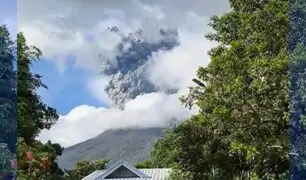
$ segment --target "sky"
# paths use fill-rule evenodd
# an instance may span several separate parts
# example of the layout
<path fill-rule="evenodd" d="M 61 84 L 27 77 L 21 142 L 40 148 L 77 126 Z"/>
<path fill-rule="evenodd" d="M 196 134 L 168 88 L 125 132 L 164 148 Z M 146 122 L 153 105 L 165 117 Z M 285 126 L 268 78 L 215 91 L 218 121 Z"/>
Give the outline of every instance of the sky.
<path fill-rule="evenodd" d="M 60 115 L 58 122 L 49 130 L 44 130 L 37 138 L 43 141 L 51 140 L 65 147 L 73 145 L 93 137 L 108 129 L 131 127 L 158 127 L 165 126 L 172 117 L 179 119 L 187 119 L 192 113 L 196 113 L 185 108 L 178 100 L 180 96 L 187 93 L 188 87 L 192 85 L 192 80 L 196 75 L 196 71 L 199 66 L 206 66 L 209 62 L 208 50 L 216 45 L 205 39 L 204 35 L 212 30 L 208 26 L 210 16 L 223 14 L 229 10 L 227 0 L 169 0 L 165 1 L 161 0 L 146 1 L 142 0 L 105 0 L 101 1 L 93 0 L 89 1 L 79 0 L 45 1 L 36 0 L 18 1 L 17 22 L 13 21 L 16 17 L 16 13 L 12 13 L 16 6 L 12 1 L 4 0 L 9 4 L 5 10 L 0 12 L 0 22 L 9 24 L 10 29 L 14 34 L 17 30 L 23 32 L 29 44 L 39 47 L 43 53 L 41 61 L 33 65 L 32 70 L 42 75 L 44 83 L 48 86 L 48 90 L 38 90 L 44 102 L 57 109 Z M 101 64 L 100 53 L 106 51 L 115 56 L 119 54 L 112 50 L 120 41 L 108 33 L 103 33 L 109 26 L 117 26 L 123 33 L 127 33 L 142 29 L 152 40 L 156 38 L 156 28 L 177 28 L 179 37 L 180 45 L 169 51 L 159 51 L 149 58 L 151 63 L 147 74 L 153 83 L 162 83 L 167 86 L 178 88 L 178 93 L 169 95 L 159 92 L 138 95 L 135 99 L 129 100 L 125 105 L 125 109 L 119 109 L 109 106 L 110 99 L 104 90 L 108 77 L 103 76 L 99 73 Z M 39 8 L 34 5 L 39 4 Z"/>
<path fill-rule="evenodd" d="M 17 12 L 17 1 L 4 0 L 1 2 L 0 13 L 0 24 L 6 24 L 11 34 L 12 38 L 15 38 L 16 36 L 17 28 L 16 24 L 17 16 L 16 10 Z"/>

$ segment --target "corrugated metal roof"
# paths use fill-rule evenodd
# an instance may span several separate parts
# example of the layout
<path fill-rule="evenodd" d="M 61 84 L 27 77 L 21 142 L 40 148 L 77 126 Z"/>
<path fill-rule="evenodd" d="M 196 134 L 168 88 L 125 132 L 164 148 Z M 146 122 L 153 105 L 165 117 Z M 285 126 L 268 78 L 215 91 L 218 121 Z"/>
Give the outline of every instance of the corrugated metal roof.
<path fill-rule="evenodd" d="M 154 169 L 138 169 L 141 171 L 147 175 L 147 176 L 151 177 L 150 180 L 165 180 L 168 176 L 169 178 L 169 176 L 171 169 L 165 168 L 156 168 Z"/>
<path fill-rule="evenodd" d="M 98 177 L 102 175 L 100 174 L 104 174 L 102 173 L 106 171 L 104 170 L 99 170 L 95 171 L 82 179 L 83 180 L 94 180 Z"/>
<path fill-rule="evenodd" d="M 148 176 L 150 177 L 148 178 L 121 178 L 111 179 L 114 180 L 166 180 L 167 176 L 168 178 L 171 170 L 172 169 L 162 168 L 156 168 L 152 169 L 138 169 Z M 99 170 L 94 172 L 88 176 L 82 179 L 85 180 L 104 180 L 103 178 L 101 179 L 97 177 L 101 176 L 105 171 L 106 170 Z"/>
<path fill-rule="evenodd" d="M 142 169 L 138 169 L 126 162 L 126 161 L 121 160 L 108 169 L 104 170 L 99 170 L 95 171 L 89 175 L 83 178 L 82 180 L 103 180 L 108 176 L 116 170 L 122 166 L 126 167 L 128 169 L 137 175 L 140 178 L 112 178 L 112 180 L 166 180 L 167 176 L 168 178 L 171 170 L 172 169 L 162 168 Z"/>

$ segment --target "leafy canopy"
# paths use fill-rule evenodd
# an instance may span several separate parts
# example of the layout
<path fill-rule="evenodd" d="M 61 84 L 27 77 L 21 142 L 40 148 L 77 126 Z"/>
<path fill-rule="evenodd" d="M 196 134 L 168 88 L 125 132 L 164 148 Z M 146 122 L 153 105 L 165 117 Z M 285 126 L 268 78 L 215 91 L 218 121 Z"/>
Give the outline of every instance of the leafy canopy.
<path fill-rule="evenodd" d="M 288 139 L 289 131 L 289 77 L 288 73 L 289 67 L 289 51 L 288 47 L 289 31 L 289 5 L 288 0 L 278 0 L 262 1 L 252 0 L 248 1 L 240 0 L 230 0 L 231 11 L 221 16 L 212 16 L 210 25 L 215 31 L 205 37 L 210 40 L 218 42 L 218 46 L 209 51 L 211 61 L 207 67 L 199 67 L 196 82 L 200 82 L 198 87 L 190 88 L 190 94 L 181 98 L 183 102 L 190 106 L 195 105 L 199 107 L 200 113 L 174 128 L 173 132 L 157 144 L 153 152 L 159 153 L 153 157 L 160 157 L 159 162 L 167 162 L 167 166 L 177 168 L 182 172 L 188 174 L 191 179 L 229 179 L 238 178 L 247 179 L 251 178 L 268 179 L 287 179 L 289 166 L 289 143 Z M 175 154 L 175 158 L 168 162 L 170 153 Z M 168 147 L 157 145 L 171 143 Z M 172 136 L 173 144 L 168 138 Z"/>
<path fill-rule="evenodd" d="M 16 152 L 16 147 L 17 125 L 17 120 L 16 122 L 17 115 L 16 92 L 16 72 L 14 68 L 14 65 L 16 61 L 14 54 L 15 54 L 15 49 L 14 42 L 10 39 L 10 35 L 8 30 L 6 26 L 2 25 L 0 27 L 0 117 L 1 121 L 0 126 L 0 143 L 5 143 L 8 147 L 11 152 L 14 153 Z"/>
<path fill-rule="evenodd" d="M 306 77 L 306 49 L 305 45 L 306 41 L 306 31 L 304 27 L 306 22 L 306 2 L 299 0 L 290 1 L 291 10 L 290 23 L 291 27 L 290 36 L 290 55 L 291 59 L 290 68 L 290 115 L 291 129 L 290 138 L 291 164 L 290 169 L 291 179 L 306 179 L 306 136 L 306 85 L 305 81 Z"/>
<path fill-rule="evenodd" d="M 34 140 L 35 137 L 39 134 L 42 129 L 48 129 L 58 120 L 58 115 L 55 109 L 43 103 L 40 97 L 37 93 L 38 88 L 47 88 L 47 86 L 43 83 L 39 74 L 33 74 L 30 70 L 32 63 L 36 61 L 41 57 L 42 53 L 37 47 L 33 46 L 28 46 L 25 38 L 23 34 L 19 33 L 17 36 L 17 60 L 18 69 L 17 84 L 18 92 L 17 90 L 18 113 L 18 136 L 23 138 L 28 143 Z"/>
<path fill-rule="evenodd" d="M 71 180 L 81 179 L 85 177 L 93 172 L 97 170 L 101 170 L 105 169 L 106 165 L 108 162 L 108 160 L 97 160 L 93 161 L 83 160 L 82 161 L 78 161 L 74 166 L 72 170 L 69 170 L 67 171 L 68 175 L 66 179 L 68 180 L 72 179 Z"/>
<path fill-rule="evenodd" d="M 17 82 L 18 90 L 17 94 L 18 110 L 18 151 L 17 155 L 18 159 L 18 179 L 31 180 L 31 179 L 60 180 L 72 180 L 81 179 L 94 171 L 98 169 L 104 169 L 107 162 L 107 160 L 100 160 L 92 162 L 86 161 L 79 161 L 72 170 L 63 170 L 59 168 L 56 160 L 62 153 L 63 149 L 59 144 L 55 144 L 50 141 L 44 144 L 39 141 L 35 140 L 38 134 L 44 129 L 48 129 L 55 124 L 59 117 L 55 109 L 42 102 L 41 98 L 37 93 L 38 88 L 48 88 L 42 81 L 42 77 L 38 74 L 31 73 L 31 64 L 41 59 L 42 53 L 37 47 L 28 45 L 23 33 L 19 33 L 17 37 L 17 62 L 18 66 L 17 73 L 18 71 Z"/>

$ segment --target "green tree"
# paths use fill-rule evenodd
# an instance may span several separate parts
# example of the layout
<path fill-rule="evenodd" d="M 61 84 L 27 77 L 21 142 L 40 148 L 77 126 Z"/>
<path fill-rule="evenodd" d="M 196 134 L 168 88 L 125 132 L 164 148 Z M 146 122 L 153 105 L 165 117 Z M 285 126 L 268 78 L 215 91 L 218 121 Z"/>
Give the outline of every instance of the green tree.
<path fill-rule="evenodd" d="M 162 138 L 157 140 L 155 143 L 148 159 L 142 162 L 136 164 L 135 167 L 140 168 L 169 168 L 174 166 L 179 162 L 177 157 L 178 155 L 178 143 L 179 133 L 178 135 L 176 130 L 177 128 L 177 122 L 173 122 L 175 123 L 171 124 L 171 128 L 167 129 L 163 132 L 163 136 Z"/>
<path fill-rule="evenodd" d="M 188 180 L 192 178 L 192 177 L 189 172 L 183 171 L 181 169 L 179 166 L 180 165 L 176 165 L 172 167 L 171 172 L 169 176 L 169 180 Z"/>
<path fill-rule="evenodd" d="M 14 54 L 15 52 L 15 47 L 13 42 L 10 38 L 9 32 L 6 26 L 2 25 L 0 27 L 0 117 L 1 121 L 0 126 L 0 143 L 4 143 L 8 145 L 9 150 L 13 153 L 17 152 L 16 151 L 16 147 L 17 125 L 17 115 L 16 92 L 16 72 L 14 68 L 15 58 Z"/>
<path fill-rule="evenodd" d="M 1 118 L 0 127 L 0 142 L 1 156 L 0 160 L 1 176 L 5 174 L 5 179 L 10 178 L 6 176 L 12 176 L 16 169 L 11 167 L 12 163 L 16 161 L 17 127 L 17 114 L 16 91 L 16 72 L 14 68 L 14 64 L 16 63 L 15 52 L 15 43 L 11 40 L 9 31 L 5 25 L 0 25 L 0 120 Z"/>
<path fill-rule="evenodd" d="M 31 143 L 34 139 L 40 132 L 43 129 L 48 129 L 58 120 L 58 115 L 55 109 L 43 103 L 36 91 L 40 88 L 47 88 L 47 86 L 43 83 L 39 74 L 33 74 L 30 70 L 32 62 L 38 61 L 42 54 L 42 53 L 37 47 L 33 46 L 28 46 L 25 38 L 23 34 L 19 33 L 17 36 L 17 63 L 18 67 L 17 74 L 17 84 L 18 92 L 17 90 L 18 113 L 18 136 L 23 138 L 27 143 Z"/>
<path fill-rule="evenodd" d="M 16 154 L 13 154 L 9 149 L 7 145 L 7 144 L 2 143 L 1 145 L 0 143 L 0 179 L 3 179 L 3 176 L 8 176 L 14 174 L 16 167 L 14 167 L 13 163 L 15 163 L 16 158 Z"/>
<path fill-rule="evenodd" d="M 18 138 L 18 179 L 22 179 L 26 180 L 30 179 L 44 179 L 48 180 L 59 179 L 63 179 L 64 173 L 60 168 L 59 170 L 56 160 L 57 156 L 61 154 L 62 148 L 58 149 L 54 147 L 59 147 L 59 144 L 52 144 L 50 141 L 45 144 L 37 141 L 31 143 L 31 146 L 25 143 L 24 138 Z"/>
<path fill-rule="evenodd" d="M 57 121 L 58 117 L 56 110 L 43 103 L 37 92 L 38 88 L 48 88 L 42 81 L 40 75 L 31 73 L 31 67 L 32 63 L 40 60 L 42 53 L 37 47 L 28 45 L 23 34 L 19 33 L 17 36 L 17 86 L 18 90 L 17 92 L 18 114 L 18 151 L 17 155 L 18 161 L 18 179 L 44 179 L 49 180 L 57 179 L 59 180 L 63 178 L 64 173 L 58 166 L 56 162 L 56 157 L 61 155 L 63 148 L 58 144 L 51 143 L 50 141 L 44 144 L 36 140 L 35 139 L 42 129 L 48 129 Z"/>
<path fill-rule="evenodd" d="M 147 160 L 146 160 L 142 162 L 136 163 L 134 166 L 139 169 L 154 168 L 155 167 L 150 159 L 149 159 Z"/>
<path fill-rule="evenodd" d="M 71 180 L 81 179 L 85 177 L 93 172 L 97 170 L 101 170 L 105 169 L 106 165 L 109 161 L 107 160 L 97 160 L 93 161 L 81 160 L 83 161 L 78 161 L 75 165 L 72 170 L 66 170 L 67 174 L 66 179 Z"/>
<path fill-rule="evenodd" d="M 289 90 L 288 80 L 289 54 L 288 44 L 289 34 L 289 0 L 276 0 L 264 1 L 252 0 L 248 1 L 240 0 L 230 0 L 231 11 L 221 16 L 212 16 L 210 26 L 216 31 L 206 36 L 210 41 L 217 41 L 219 45 L 208 52 L 212 60 L 207 67 L 200 67 L 197 72 L 197 77 L 195 81 L 200 86 L 190 89 L 189 95 L 182 97 L 182 101 L 188 105 L 197 105 L 200 110 L 198 115 L 194 116 L 174 129 L 174 133 L 177 137 L 175 142 L 178 165 L 182 172 L 188 172 L 190 179 L 249 179 L 253 178 L 262 179 L 287 179 L 289 166 Z M 159 152 L 168 151 L 160 149 Z"/>
<path fill-rule="evenodd" d="M 298 0 L 291 0 L 290 3 L 291 8 L 290 23 L 291 27 L 290 36 L 290 55 L 291 59 L 290 68 L 290 111 L 291 133 L 290 132 L 291 150 L 290 148 L 291 153 L 290 178 L 294 180 L 302 179 L 306 179 L 306 155 L 305 151 L 306 147 L 306 85 L 305 81 L 306 77 L 306 49 L 305 45 L 306 41 L 306 31 L 304 27 L 306 22 L 306 2 Z"/>
<path fill-rule="evenodd" d="M 199 80 L 206 83 L 206 87 L 199 87 L 191 91 L 192 96 L 196 97 L 195 102 L 200 108 L 200 114 L 191 122 L 201 124 L 198 131 L 199 137 L 205 130 L 211 138 L 203 142 L 204 156 L 211 157 L 211 171 L 218 172 L 229 177 L 241 177 L 246 171 L 247 177 L 251 173 L 255 173 L 258 178 L 277 179 L 284 178 L 288 173 L 288 158 L 289 144 L 288 140 L 289 122 L 288 116 L 289 112 L 288 70 L 289 60 L 289 51 L 287 43 L 289 38 L 289 5 L 287 0 L 253 1 L 231 0 L 232 11 L 220 17 L 214 16 L 210 25 L 216 32 L 208 35 L 208 39 L 219 42 L 219 46 L 210 51 L 211 63 L 205 68 L 201 67 L 198 71 Z M 187 156 L 183 164 L 188 171 L 199 172 L 192 169 L 193 161 Z M 201 177 L 202 172 L 195 175 Z"/>

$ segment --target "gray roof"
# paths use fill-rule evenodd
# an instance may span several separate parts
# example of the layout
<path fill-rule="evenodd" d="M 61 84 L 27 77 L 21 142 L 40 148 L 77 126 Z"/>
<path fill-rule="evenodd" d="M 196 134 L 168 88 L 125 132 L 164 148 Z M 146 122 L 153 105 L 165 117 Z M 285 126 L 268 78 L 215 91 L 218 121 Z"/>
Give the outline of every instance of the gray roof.
<path fill-rule="evenodd" d="M 164 168 L 142 169 L 137 169 L 126 162 L 124 161 L 120 161 L 114 165 L 110 168 L 106 170 L 98 170 L 83 178 L 82 180 L 104 180 L 105 178 L 106 177 L 113 172 L 118 168 L 121 166 L 124 166 L 130 170 L 134 173 L 138 175 L 141 178 L 116 178 L 111 180 L 166 180 L 169 176 L 170 170 L 172 169 Z"/>

